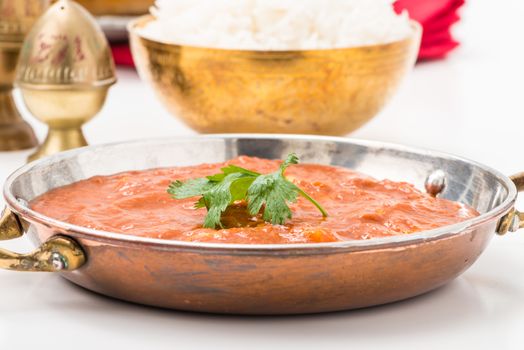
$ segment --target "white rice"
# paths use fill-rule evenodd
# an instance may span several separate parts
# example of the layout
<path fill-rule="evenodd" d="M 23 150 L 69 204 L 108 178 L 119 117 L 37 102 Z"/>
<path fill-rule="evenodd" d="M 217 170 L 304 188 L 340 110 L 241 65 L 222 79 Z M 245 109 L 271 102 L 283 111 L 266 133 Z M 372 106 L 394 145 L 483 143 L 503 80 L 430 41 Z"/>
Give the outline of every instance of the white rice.
<path fill-rule="evenodd" d="M 407 13 L 395 14 L 392 5 L 393 0 L 157 0 L 155 6 L 150 10 L 156 19 L 141 30 L 142 35 L 151 39 L 174 44 L 214 48 L 256 50 L 296 50 L 342 48 L 387 43 L 403 39 L 410 34 L 411 30 Z"/>

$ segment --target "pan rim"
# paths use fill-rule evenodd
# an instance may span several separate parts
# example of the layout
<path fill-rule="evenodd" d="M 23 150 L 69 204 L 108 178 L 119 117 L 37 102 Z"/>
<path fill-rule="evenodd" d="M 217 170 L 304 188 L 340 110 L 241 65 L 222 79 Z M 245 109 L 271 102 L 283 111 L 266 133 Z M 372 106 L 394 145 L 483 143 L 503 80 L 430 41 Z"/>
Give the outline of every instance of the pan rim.
<path fill-rule="evenodd" d="M 153 247 L 157 249 L 194 250 L 201 251 L 205 250 L 252 254 L 258 252 L 263 254 L 272 253 L 293 253 L 317 251 L 321 252 L 330 251 L 355 251 L 402 247 L 435 240 L 457 235 L 475 229 L 488 222 L 497 220 L 512 209 L 516 201 L 517 189 L 509 177 L 490 167 L 468 159 L 443 152 L 385 142 L 342 137 L 305 135 L 271 134 L 211 134 L 207 135 L 142 139 L 89 146 L 64 152 L 29 163 L 14 171 L 7 179 L 4 185 L 4 196 L 8 205 L 13 212 L 25 220 L 41 224 L 76 238 L 112 243 Z M 493 175 L 506 187 L 507 195 L 501 203 L 491 210 L 476 217 L 454 224 L 410 234 L 365 240 L 354 240 L 320 243 L 251 244 L 191 242 L 143 237 L 86 228 L 50 218 L 31 209 L 26 205 L 17 200 L 11 190 L 12 185 L 18 177 L 36 167 L 47 165 L 70 158 L 87 151 L 95 151 L 102 148 L 121 146 L 126 146 L 143 143 L 186 142 L 203 139 L 257 139 L 325 141 L 353 144 L 371 148 L 384 148 L 428 156 L 438 157 L 465 162 L 475 166 Z"/>

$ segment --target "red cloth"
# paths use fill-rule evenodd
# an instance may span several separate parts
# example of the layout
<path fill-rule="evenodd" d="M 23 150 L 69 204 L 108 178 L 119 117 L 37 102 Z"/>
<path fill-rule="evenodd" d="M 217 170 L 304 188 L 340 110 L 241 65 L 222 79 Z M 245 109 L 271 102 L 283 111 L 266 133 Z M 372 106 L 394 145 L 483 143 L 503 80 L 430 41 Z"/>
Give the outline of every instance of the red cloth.
<path fill-rule="evenodd" d="M 460 44 L 452 37 L 450 30 L 453 24 L 457 22 L 460 18 L 457 12 L 464 3 L 464 0 L 398 0 L 395 4 L 395 9 L 399 12 L 405 9 L 407 10 L 411 18 L 421 23 L 423 30 L 422 42 L 419 54 L 419 60 L 443 58 L 452 50 Z"/>
<path fill-rule="evenodd" d="M 130 50 L 128 43 L 112 43 L 111 47 L 115 62 L 117 65 L 128 66 L 133 67 L 134 65 L 133 59 Z"/>
<path fill-rule="evenodd" d="M 464 4 L 464 0 L 398 0 L 395 4 L 395 9 L 399 12 L 406 9 L 410 17 L 422 24 L 423 30 L 422 42 L 419 54 L 419 60 L 443 58 L 452 50 L 460 44 L 451 36 L 450 27 L 460 19 L 457 13 L 458 9 Z M 133 66 L 133 61 L 128 44 L 120 44 L 112 44 L 113 55 L 117 64 L 127 66 Z"/>

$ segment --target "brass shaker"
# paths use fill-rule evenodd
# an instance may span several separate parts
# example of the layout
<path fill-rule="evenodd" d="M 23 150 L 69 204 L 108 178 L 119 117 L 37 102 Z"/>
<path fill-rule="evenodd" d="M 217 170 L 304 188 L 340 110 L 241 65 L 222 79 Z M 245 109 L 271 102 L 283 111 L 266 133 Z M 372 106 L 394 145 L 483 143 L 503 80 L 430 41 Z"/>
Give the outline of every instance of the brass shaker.
<path fill-rule="evenodd" d="M 59 0 L 40 18 L 26 38 L 18 64 L 16 84 L 21 89 L 23 100 L 31 113 L 49 126 L 49 132 L 44 142 L 38 150 L 29 157 L 30 161 L 58 152 L 88 145 L 82 131 L 82 125 L 95 116 L 103 106 L 110 86 L 116 82 L 114 61 L 106 38 L 93 17 L 82 7 L 73 1 L 67 0 Z"/>
<path fill-rule="evenodd" d="M 29 124 L 23 120 L 15 104 L 12 93 L 15 76 L 16 66 L 23 41 L 25 36 L 39 16 L 43 13 L 50 4 L 50 0 L 0 0 L 0 151 L 18 150 L 33 147 L 37 145 L 37 140 L 33 131 Z"/>

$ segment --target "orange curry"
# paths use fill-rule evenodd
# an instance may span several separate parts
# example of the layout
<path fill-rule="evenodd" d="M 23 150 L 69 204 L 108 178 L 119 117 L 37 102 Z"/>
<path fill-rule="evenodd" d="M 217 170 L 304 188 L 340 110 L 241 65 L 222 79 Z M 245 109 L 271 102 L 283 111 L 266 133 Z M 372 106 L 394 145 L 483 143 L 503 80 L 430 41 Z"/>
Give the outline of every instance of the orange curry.
<path fill-rule="evenodd" d="M 312 204 L 301 197 L 291 207 L 294 217 L 283 225 L 273 225 L 262 220 L 261 215 L 251 217 L 245 209 L 245 203 L 236 203 L 225 212 L 222 219 L 225 228 L 217 230 L 202 228 L 207 209 L 194 209 L 195 198 L 180 200 L 172 199 L 166 190 L 171 181 L 203 177 L 219 172 L 224 165 L 233 164 L 265 174 L 276 171 L 281 161 L 242 156 L 224 163 L 125 172 L 109 176 L 98 176 L 55 189 L 35 199 L 31 204 L 32 209 L 45 215 L 65 222 L 94 229 L 140 236 L 184 241 L 235 243 L 296 243 L 359 240 L 405 234 L 432 229 L 459 222 L 479 215 L 475 210 L 460 203 L 433 197 L 418 190 L 411 184 L 386 180 L 379 180 L 345 168 L 313 164 L 301 164 L 290 167 L 286 172 L 286 177 L 307 192 L 325 208 L 330 215 L 325 219 Z"/>

